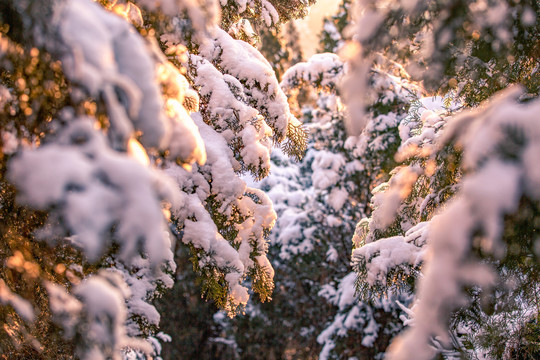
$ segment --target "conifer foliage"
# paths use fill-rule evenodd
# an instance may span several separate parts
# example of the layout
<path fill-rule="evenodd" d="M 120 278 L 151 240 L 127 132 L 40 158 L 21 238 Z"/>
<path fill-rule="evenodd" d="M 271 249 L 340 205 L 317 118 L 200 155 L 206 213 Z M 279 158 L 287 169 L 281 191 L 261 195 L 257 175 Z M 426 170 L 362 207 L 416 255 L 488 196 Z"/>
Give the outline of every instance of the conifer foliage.
<path fill-rule="evenodd" d="M 175 247 L 188 246 L 203 295 L 232 315 L 245 306 L 252 290 L 262 301 L 269 300 L 273 287 L 273 270 L 267 258 L 266 238 L 276 219 L 271 202 L 262 191 L 248 187 L 239 175 L 247 172 L 258 179 L 268 175 L 271 146 L 283 143 L 294 157 L 302 153 L 306 137 L 291 112 L 270 65 L 258 51 L 249 44 L 233 37 L 238 26 L 237 11 L 258 15 L 249 18 L 275 27 L 279 22 L 302 14 L 307 4 L 294 4 L 295 12 L 288 12 L 289 2 L 269 1 L 236 2 L 196 1 L 156 1 L 26 0 L 2 2 L 1 23 L 1 176 L 2 275 L 0 297 L 4 327 L 0 344 L 3 353 L 49 357 L 48 352 L 75 356 L 86 359 L 157 356 L 160 350 L 157 329 L 160 317 L 152 302 L 175 283 Z"/>
<path fill-rule="evenodd" d="M 0 2 L 0 345 L 0 357 L 28 359 L 148 359 L 153 358 L 248 359 L 297 358 L 344 359 L 539 359 L 540 192 L 539 61 L 540 8 L 537 0 L 342 1 L 336 14 L 324 20 L 319 54 L 301 60 L 294 25 L 286 22 L 306 15 L 314 0 L 4 0 Z M 162 345 L 173 340 L 174 351 Z"/>
<path fill-rule="evenodd" d="M 401 63 L 418 80 L 422 79 L 427 89 L 439 95 L 411 101 L 410 114 L 399 126 L 401 143 L 395 158 L 399 163 L 388 182 L 375 189 L 371 201 L 374 212 L 357 224 L 352 260 L 358 274 L 357 290 L 362 300 L 406 290 L 415 295 L 414 306 L 409 310 L 408 329 L 395 340 L 386 356 L 390 359 L 408 359 L 413 352 L 418 359 L 430 359 L 437 355 L 446 358 L 537 358 L 539 349 L 527 334 L 538 329 L 538 281 L 533 279 L 538 271 L 538 248 L 535 244 L 537 196 L 530 189 L 538 186 L 530 176 L 536 167 L 527 157 L 535 147 L 538 99 L 538 42 L 539 10 L 537 2 L 523 1 L 464 2 L 458 1 L 400 1 L 391 6 L 381 6 L 373 1 L 359 1 L 357 7 L 356 38 L 359 52 L 353 61 L 349 89 L 360 82 L 367 93 L 371 92 L 369 79 L 363 74 L 374 58 L 373 52 L 381 52 Z M 350 109 L 360 105 L 351 96 Z M 358 117 L 357 125 L 366 122 Z"/>
<path fill-rule="evenodd" d="M 306 155 L 300 162 L 294 163 L 278 152 L 272 155 L 272 173 L 259 184 L 273 201 L 277 214 L 277 222 L 270 236 L 270 257 L 276 271 L 274 296 L 271 304 L 255 304 L 246 310 L 246 314 L 223 324 L 221 336 L 237 347 L 240 358 L 258 358 L 261 352 L 275 358 L 315 358 L 328 359 L 358 356 L 368 358 L 381 357 L 392 338 L 404 327 L 399 317 L 405 313 L 396 301 L 407 305 L 412 297 L 406 293 L 397 293 L 386 299 L 375 298 L 358 302 L 354 294 L 356 275 L 350 265 L 351 241 L 358 220 L 370 213 L 369 202 L 370 190 L 388 179 L 390 171 L 395 164 L 393 155 L 400 143 L 398 124 L 408 116 L 406 109 L 411 99 L 420 96 L 420 89 L 399 65 L 381 56 L 378 63 L 370 70 L 370 80 L 377 92 L 377 101 L 369 109 L 369 124 L 360 136 L 350 136 L 345 129 L 346 108 L 342 102 L 340 87 L 348 65 L 335 53 L 346 42 L 346 36 L 328 24 L 348 23 L 349 3 L 344 1 L 338 16 L 328 19 L 321 38 L 321 46 L 331 52 L 316 54 L 306 61 L 295 64 L 284 73 L 281 85 L 289 98 L 292 108 L 298 109 L 303 123 L 310 134 Z M 338 33 L 341 43 L 329 42 L 328 32 Z M 276 325 L 284 332 L 275 332 Z"/>

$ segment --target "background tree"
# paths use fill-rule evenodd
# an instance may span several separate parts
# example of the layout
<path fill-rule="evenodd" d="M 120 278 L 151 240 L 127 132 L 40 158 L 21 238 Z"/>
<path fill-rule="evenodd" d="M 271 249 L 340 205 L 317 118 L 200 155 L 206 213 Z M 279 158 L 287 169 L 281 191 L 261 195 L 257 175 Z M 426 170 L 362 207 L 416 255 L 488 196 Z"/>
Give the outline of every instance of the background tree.
<path fill-rule="evenodd" d="M 392 338 L 403 326 L 399 316 L 403 310 L 393 301 L 399 299 L 406 304 L 411 298 L 397 294 L 392 299 L 357 302 L 354 296 L 354 274 L 349 264 L 351 245 L 350 241 L 357 219 L 370 211 L 367 203 L 371 189 L 387 179 L 394 163 L 392 157 L 399 144 L 398 123 L 407 116 L 406 107 L 411 97 L 418 96 L 419 87 L 408 81 L 407 76 L 400 66 L 381 57 L 378 65 L 371 70 L 371 80 L 379 95 L 379 101 L 370 108 L 370 125 L 360 137 L 349 137 L 345 130 L 343 119 L 346 113 L 338 91 L 345 66 L 336 54 L 325 53 L 317 55 L 290 68 L 283 77 L 282 86 L 287 92 L 292 108 L 302 108 L 302 121 L 311 134 L 305 157 L 297 164 L 278 153 L 272 155 L 272 173 L 259 184 L 272 198 L 278 216 L 276 226 L 271 234 L 270 257 L 276 272 L 276 287 L 271 303 L 248 306 L 245 315 L 225 322 L 220 337 L 236 346 L 239 358 L 334 358 L 357 356 L 373 358 L 382 354 Z M 318 93 L 316 105 L 306 103 L 296 97 L 297 90 L 311 87 Z M 276 327 L 284 330 L 276 333 Z"/>
<path fill-rule="evenodd" d="M 258 35 L 258 39 L 255 45 L 271 65 L 275 72 L 278 80 L 281 80 L 282 76 L 287 69 L 293 65 L 301 61 L 303 57 L 299 39 L 300 35 L 294 22 L 290 21 L 275 27 L 259 26 L 256 31 Z"/>
<path fill-rule="evenodd" d="M 322 53 L 327 52 L 338 53 L 345 44 L 347 36 L 344 36 L 344 29 L 350 24 L 352 17 L 351 7 L 353 2 L 349 0 L 344 0 L 340 2 L 338 9 L 334 15 L 327 17 L 323 19 L 323 27 L 320 39 L 320 48 Z"/>

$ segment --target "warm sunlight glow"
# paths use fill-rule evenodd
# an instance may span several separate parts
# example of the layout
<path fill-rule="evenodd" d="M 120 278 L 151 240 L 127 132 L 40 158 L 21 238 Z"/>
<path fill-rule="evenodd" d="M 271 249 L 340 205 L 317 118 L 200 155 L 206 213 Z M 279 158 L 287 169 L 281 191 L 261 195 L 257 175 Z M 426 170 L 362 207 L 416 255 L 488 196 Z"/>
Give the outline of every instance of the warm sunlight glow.
<path fill-rule="evenodd" d="M 151 163 L 145 149 L 144 148 L 136 139 L 132 138 L 130 138 L 128 142 L 128 147 L 127 145 L 128 150 L 128 154 L 136 160 L 143 165 L 147 166 Z"/>

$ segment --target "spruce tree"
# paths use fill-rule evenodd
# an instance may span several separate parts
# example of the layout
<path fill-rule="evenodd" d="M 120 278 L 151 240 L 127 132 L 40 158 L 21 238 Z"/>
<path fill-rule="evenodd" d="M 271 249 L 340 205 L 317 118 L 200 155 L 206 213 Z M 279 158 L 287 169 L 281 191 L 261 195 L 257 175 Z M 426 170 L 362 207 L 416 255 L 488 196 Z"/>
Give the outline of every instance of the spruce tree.
<path fill-rule="evenodd" d="M 168 339 L 157 332 L 160 316 L 152 302 L 174 284 L 177 265 L 173 249 L 182 246 L 188 248 L 202 294 L 232 315 L 244 307 L 249 297 L 248 286 L 262 301 L 269 299 L 273 286 L 273 271 L 266 256 L 266 237 L 276 218 L 270 201 L 261 191 L 247 187 L 238 174 L 248 172 L 258 179 L 268 175 L 270 147 L 286 141 L 291 154 L 300 156 L 304 140 L 269 64 L 256 49 L 226 33 L 237 23 L 230 9 L 240 6 L 259 15 L 253 19 L 271 26 L 302 12 L 306 4 L 295 4 L 295 13 L 286 14 L 289 3 L 253 1 L 248 4 L 207 2 L 72 0 L 44 1 L 2 1 L 1 70 L 1 184 L 2 252 L 1 315 L 7 327 L 2 334 L 2 351 L 17 356 L 49 357 L 48 353 L 85 358 L 149 357 L 159 355 L 159 339 Z"/>
<path fill-rule="evenodd" d="M 370 83 L 362 73 L 372 60 L 372 51 L 379 51 L 401 63 L 436 96 L 410 102 L 410 115 L 400 125 L 401 145 L 396 155 L 398 163 L 389 182 L 375 189 L 372 200 L 373 214 L 358 223 L 354 241 L 353 262 L 358 273 L 357 290 L 363 299 L 406 290 L 416 295 L 415 305 L 410 312 L 410 328 L 397 339 L 387 355 L 391 359 L 408 359 L 413 352 L 417 358 L 429 359 L 438 354 L 444 358 L 510 357 L 536 358 L 539 350 L 529 338 L 537 329 L 538 303 L 535 299 L 538 285 L 536 279 L 538 254 L 535 248 L 536 195 L 531 190 L 530 166 L 527 157 L 535 146 L 534 110 L 538 105 L 537 67 L 538 3 L 497 1 L 486 7 L 457 1 L 402 2 L 393 7 L 380 7 L 370 0 L 359 3 L 356 23 L 357 39 L 362 49 L 353 66 L 356 82 Z"/>

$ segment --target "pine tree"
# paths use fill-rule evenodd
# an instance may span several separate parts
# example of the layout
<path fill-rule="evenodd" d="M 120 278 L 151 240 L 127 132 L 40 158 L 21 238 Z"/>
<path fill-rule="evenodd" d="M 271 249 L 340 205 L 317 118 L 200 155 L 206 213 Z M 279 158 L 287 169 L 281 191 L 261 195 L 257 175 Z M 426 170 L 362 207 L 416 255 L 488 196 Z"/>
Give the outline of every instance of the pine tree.
<path fill-rule="evenodd" d="M 3 323 L 9 324 L 2 336 L 2 351 L 17 356 L 49 357 L 50 352 L 67 357 L 95 358 L 146 357 L 160 352 L 157 329 L 160 316 L 152 302 L 173 285 L 176 266 L 174 248 L 187 245 L 203 294 L 232 315 L 245 306 L 249 297 L 247 285 L 263 300 L 269 299 L 273 286 L 273 271 L 266 257 L 266 238 L 276 216 L 265 193 L 247 187 L 238 175 L 247 171 L 257 179 L 268 175 L 271 144 L 286 142 L 291 154 L 300 156 L 304 140 L 269 64 L 257 50 L 218 27 L 220 9 L 223 13 L 220 24 L 229 31 L 235 23 L 231 10 L 240 5 L 230 1 L 221 10 L 215 1 L 193 3 L 170 1 L 99 1 L 82 0 L 34 1 L 2 1 L 1 68 L 1 203 L 3 263 L 0 297 Z M 247 3 L 246 11 L 257 12 L 269 26 L 277 24 L 289 5 L 279 1 Z M 306 4 L 295 4 L 295 14 L 301 14 Z M 241 62 L 230 57 L 242 53 Z"/>
<path fill-rule="evenodd" d="M 487 7 L 467 4 L 459 1 L 403 2 L 391 8 L 375 6 L 374 2 L 364 0 L 358 8 L 357 31 L 363 53 L 354 59 L 353 72 L 357 82 L 369 83 L 361 73 L 372 62 L 370 52 L 380 51 L 402 63 L 432 91 L 438 91 L 444 95 L 411 102 L 410 115 L 400 125 L 401 145 L 395 157 L 400 165 L 393 170 L 391 180 L 373 191 L 371 216 L 359 221 L 354 239 L 353 262 L 358 273 L 357 290 L 363 299 L 405 290 L 416 296 L 415 305 L 410 312 L 412 326 L 398 338 L 387 355 L 389 359 L 408 359 L 413 351 L 417 358 L 430 359 L 438 353 L 444 358 L 488 356 L 494 358 L 535 358 L 539 351 L 529 336 L 537 330 L 537 252 L 534 247 L 537 200 L 530 169 L 535 166 L 526 159 L 536 146 L 534 110 L 538 105 L 537 67 L 538 3 L 495 1 Z"/>

